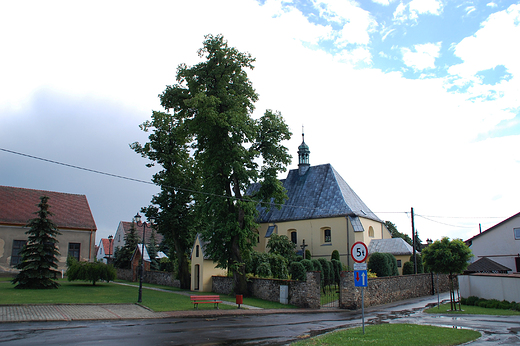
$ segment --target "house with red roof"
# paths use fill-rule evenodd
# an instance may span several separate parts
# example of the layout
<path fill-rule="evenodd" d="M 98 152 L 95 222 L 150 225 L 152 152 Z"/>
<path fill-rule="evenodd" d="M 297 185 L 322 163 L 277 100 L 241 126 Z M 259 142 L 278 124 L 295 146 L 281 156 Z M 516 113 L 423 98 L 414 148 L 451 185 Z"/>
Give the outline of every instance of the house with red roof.
<path fill-rule="evenodd" d="M 97 250 L 96 260 L 106 263 L 108 258 L 113 258 L 114 256 L 113 243 L 113 239 L 111 235 L 109 238 L 102 238 L 100 241 L 98 246 L 96 246 Z"/>
<path fill-rule="evenodd" d="M 36 213 L 39 209 L 40 197 L 48 196 L 49 211 L 53 214 L 50 218 L 57 226 L 60 233 L 57 237 L 58 242 L 59 257 L 58 270 L 66 269 L 66 260 L 69 255 L 79 260 L 92 262 L 95 258 L 95 238 L 97 228 L 88 203 L 86 196 L 82 195 L 4 186 L 0 186 L 0 271 L 8 272 L 17 271 L 16 266 L 21 260 L 20 252 L 29 237 L 26 233 L 29 229 L 26 225 L 28 221 L 36 217 Z"/>

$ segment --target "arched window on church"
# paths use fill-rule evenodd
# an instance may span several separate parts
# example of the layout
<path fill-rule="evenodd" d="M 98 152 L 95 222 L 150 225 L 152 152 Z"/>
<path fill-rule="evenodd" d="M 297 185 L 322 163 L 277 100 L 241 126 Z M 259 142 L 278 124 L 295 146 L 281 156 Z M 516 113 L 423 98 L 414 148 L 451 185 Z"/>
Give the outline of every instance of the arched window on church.
<path fill-rule="evenodd" d="M 329 228 L 324 228 L 323 231 L 323 242 L 326 243 L 331 243 L 331 229 Z"/>
<path fill-rule="evenodd" d="M 368 231 L 369 237 L 373 238 L 375 236 L 374 233 L 374 228 L 371 226 L 370 226 Z"/>
<path fill-rule="evenodd" d="M 297 231 L 295 230 L 291 230 L 289 231 L 290 233 L 290 239 L 292 243 L 297 244 L 298 244 L 297 241 Z"/>

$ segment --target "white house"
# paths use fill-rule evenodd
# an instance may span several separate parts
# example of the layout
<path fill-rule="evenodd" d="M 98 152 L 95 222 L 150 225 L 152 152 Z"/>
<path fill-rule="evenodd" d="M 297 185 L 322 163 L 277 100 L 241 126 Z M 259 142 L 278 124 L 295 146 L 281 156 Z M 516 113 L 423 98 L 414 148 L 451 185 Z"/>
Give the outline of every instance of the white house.
<path fill-rule="evenodd" d="M 98 261 L 102 261 L 107 264 L 107 258 L 114 257 L 113 242 L 113 240 L 110 236 L 107 240 L 107 238 L 102 238 L 100 241 L 97 252 L 96 258 Z"/>
<path fill-rule="evenodd" d="M 483 257 L 487 257 L 500 264 L 506 267 L 511 268 L 516 272 L 520 272 L 520 212 L 473 237 L 467 240 L 466 243 L 472 250 L 474 257 L 471 261 L 476 261 Z"/>

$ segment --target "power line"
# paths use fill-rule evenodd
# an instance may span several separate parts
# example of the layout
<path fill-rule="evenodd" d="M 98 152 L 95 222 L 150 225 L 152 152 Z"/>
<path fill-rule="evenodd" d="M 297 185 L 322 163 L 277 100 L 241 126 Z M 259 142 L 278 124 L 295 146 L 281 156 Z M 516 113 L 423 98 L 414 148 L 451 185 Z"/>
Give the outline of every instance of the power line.
<path fill-rule="evenodd" d="M 101 171 L 57 161 L 40 157 L 19 152 L 3 148 L 0 148 L 1 151 L 50 163 L 67 167 L 116 178 L 151 185 L 157 185 L 151 181 L 144 180 Z M 431 218 L 458 218 L 462 219 L 479 218 L 498 218 L 505 219 L 505 217 L 485 217 L 481 216 L 475 217 L 449 216 L 429 216 L 414 214 L 429 221 L 453 227 L 466 228 L 473 228 L 473 227 L 453 225 L 430 219 Z M 238 198 L 232 196 L 220 195 L 178 187 L 170 186 L 166 186 L 170 188 L 195 194 L 199 194 L 211 197 L 216 197 L 234 200 L 238 200 Z M 277 207 L 283 207 L 303 209 L 318 211 L 325 211 L 334 212 L 334 210 L 311 207 L 289 205 L 266 202 L 259 202 L 262 204 Z M 410 212 L 404 211 L 382 211 L 376 214 L 400 214 L 403 213 L 407 215 Z M 375 216 L 376 212 L 360 210 L 360 212 L 366 215 L 371 213 Z M 243 201 L 258 202 L 250 199 L 244 198 Z"/>

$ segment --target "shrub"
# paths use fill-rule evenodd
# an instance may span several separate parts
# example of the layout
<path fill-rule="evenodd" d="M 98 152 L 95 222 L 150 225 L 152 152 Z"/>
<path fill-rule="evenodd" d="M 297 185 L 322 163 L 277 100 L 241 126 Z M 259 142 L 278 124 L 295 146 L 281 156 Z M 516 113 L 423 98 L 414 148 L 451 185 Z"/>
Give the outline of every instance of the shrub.
<path fill-rule="evenodd" d="M 339 286 L 340 280 L 340 273 L 342 269 L 342 264 L 339 260 L 333 259 L 331 262 L 333 266 L 334 275 L 335 279 L 335 281 Z"/>
<path fill-rule="evenodd" d="M 174 265 L 172 261 L 167 257 L 164 257 L 159 260 L 159 271 L 168 272 L 174 272 Z"/>
<path fill-rule="evenodd" d="M 261 277 L 268 277 L 258 274 L 258 269 L 261 263 L 265 263 L 269 264 L 269 261 L 268 254 L 255 251 L 252 251 L 249 256 L 249 257 L 245 262 L 246 268 L 246 272 L 251 274 L 260 276 Z M 271 274 L 268 275 L 271 276 Z M 270 264 L 269 267 L 270 268 Z"/>
<path fill-rule="evenodd" d="M 305 252 L 305 259 L 311 260 L 312 258 L 312 256 L 310 250 L 306 249 Z"/>
<path fill-rule="evenodd" d="M 391 269 L 386 255 L 382 253 L 375 253 L 371 255 L 367 265 L 367 268 L 371 271 L 377 275 L 377 277 L 383 277 L 390 276 L 391 274 Z"/>
<path fill-rule="evenodd" d="M 314 271 L 319 271 L 320 273 L 320 280 L 322 285 L 323 285 L 324 279 L 324 275 L 322 266 L 319 260 L 315 259 L 312 259 L 311 261 L 313 265 Z"/>
<path fill-rule="evenodd" d="M 268 255 L 270 267 L 271 269 L 272 275 L 274 278 L 283 279 L 288 279 L 289 272 L 288 271 L 288 266 L 287 261 L 282 255 L 269 253 Z"/>
<path fill-rule="evenodd" d="M 315 270 L 313 265 L 312 261 L 308 259 L 305 259 L 299 262 L 304 266 L 306 271 L 313 271 Z"/>
<path fill-rule="evenodd" d="M 334 284 L 336 281 L 337 280 L 335 271 L 334 270 L 334 266 L 332 262 L 331 261 L 327 261 L 327 262 L 329 269 L 329 284 Z"/>
<path fill-rule="evenodd" d="M 405 262 L 403 266 L 403 275 L 407 275 L 414 274 L 414 266 L 412 262 L 410 260 L 409 262 Z"/>
<path fill-rule="evenodd" d="M 422 260 L 422 258 L 420 254 L 416 253 L 415 255 L 417 260 L 417 273 L 424 273 L 424 266 Z M 409 259 L 412 264 L 413 265 L 414 265 L 414 257 L 412 254 Z M 413 270 L 413 266 L 412 268 L 412 274 L 414 273 Z"/>
<path fill-rule="evenodd" d="M 331 262 L 332 260 L 336 260 L 340 261 L 340 255 L 338 250 L 334 250 L 331 255 Z"/>
<path fill-rule="evenodd" d="M 272 277 L 271 267 L 270 266 L 269 262 L 263 262 L 259 264 L 259 265 L 256 269 L 256 274 L 257 276 L 265 278 Z"/>
<path fill-rule="evenodd" d="M 326 286 L 330 284 L 330 272 L 328 262 L 325 258 L 319 258 L 318 260 L 320 263 L 322 267 L 322 271 L 323 277 L 322 281 L 325 286 Z"/>
<path fill-rule="evenodd" d="M 389 264 L 390 268 L 390 276 L 398 276 L 399 274 L 397 263 L 397 260 L 394 255 L 387 253 L 385 253 L 385 255 Z"/>
<path fill-rule="evenodd" d="M 294 280 L 305 281 L 306 277 L 306 270 L 304 265 L 300 262 L 292 262 L 290 266 L 289 270 L 292 280 Z"/>
<path fill-rule="evenodd" d="M 475 304 L 479 299 L 479 298 L 475 296 L 471 296 L 467 298 L 465 306 L 466 305 L 473 306 L 477 304 Z"/>
<path fill-rule="evenodd" d="M 82 280 L 83 281 L 91 281 L 94 286 L 97 281 L 107 281 L 107 282 L 115 280 L 116 276 L 116 270 L 112 265 L 108 265 L 104 263 L 99 261 L 91 262 L 83 262 L 74 261 L 68 268 L 66 273 L 68 281 Z"/>

